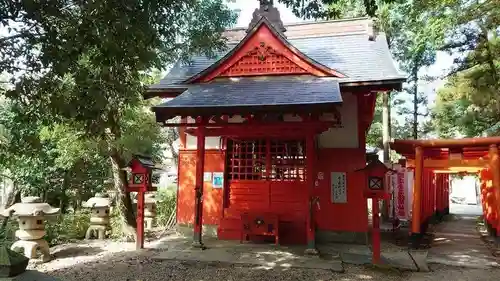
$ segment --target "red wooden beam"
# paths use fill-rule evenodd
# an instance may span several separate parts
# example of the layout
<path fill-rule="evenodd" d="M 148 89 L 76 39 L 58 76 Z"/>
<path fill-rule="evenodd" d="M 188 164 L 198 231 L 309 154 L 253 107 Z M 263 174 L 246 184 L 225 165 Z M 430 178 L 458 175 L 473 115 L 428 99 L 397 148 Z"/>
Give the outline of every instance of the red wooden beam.
<path fill-rule="evenodd" d="M 400 145 L 403 146 L 411 146 L 415 147 L 420 146 L 426 148 L 454 148 L 477 147 L 483 147 L 488 146 L 494 144 L 500 144 L 500 137 L 482 137 L 480 138 L 474 138 L 452 139 L 444 139 L 422 140 L 394 140 L 393 144 L 396 146 Z"/>
<path fill-rule="evenodd" d="M 198 127 L 204 127 L 208 129 L 218 128 L 243 127 L 264 127 L 272 129 L 276 128 L 285 127 L 289 127 L 302 128 L 310 126 L 327 126 L 332 127 L 340 125 L 334 121 L 328 121 L 310 120 L 295 122 L 271 122 L 259 121 L 255 120 L 250 123 L 237 123 L 223 122 L 221 121 L 216 123 L 200 122 L 190 123 L 186 122 L 180 123 L 168 123 L 163 125 L 166 127 L 188 127 L 193 128 Z"/>
<path fill-rule="evenodd" d="M 298 125 L 293 126 L 249 126 L 214 128 L 203 128 L 205 137 L 206 136 L 246 137 L 275 137 L 280 138 L 299 137 L 303 137 L 309 134 L 318 134 L 327 130 L 332 126 L 322 124 L 308 125 Z M 187 133 L 196 137 L 198 128 L 191 128 L 186 130 Z"/>

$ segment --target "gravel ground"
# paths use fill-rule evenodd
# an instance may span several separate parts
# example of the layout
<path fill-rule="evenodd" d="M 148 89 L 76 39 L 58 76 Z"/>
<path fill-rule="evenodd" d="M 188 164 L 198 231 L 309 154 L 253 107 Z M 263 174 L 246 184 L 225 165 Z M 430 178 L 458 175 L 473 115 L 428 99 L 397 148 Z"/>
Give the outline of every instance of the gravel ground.
<path fill-rule="evenodd" d="M 335 273 L 325 270 L 297 269 L 275 269 L 267 270 L 252 266 L 236 265 L 216 263 L 185 262 L 175 261 L 155 261 L 146 257 L 132 258 L 128 257 L 88 264 L 68 269 L 57 270 L 49 274 L 67 281 L 86 280 L 91 281 L 95 280 L 118 281 L 148 281 L 181 280 L 191 281 L 226 280 L 250 281 L 261 280 L 340 280 L 344 281 L 357 280 L 412 280 L 416 281 L 433 280 L 474 281 L 498 280 L 500 276 L 500 270 L 478 270 L 447 267 L 441 266 L 433 268 L 433 272 L 423 273 L 397 272 L 364 268 L 360 267 L 348 266 L 345 273 Z"/>
<path fill-rule="evenodd" d="M 151 249 L 138 252 L 134 251 L 134 244 L 119 242 L 94 240 L 84 243 L 60 245 L 51 249 L 55 259 L 45 264 L 31 263 L 28 269 L 35 269 L 59 278 L 64 281 L 147 281 L 184 280 L 188 281 L 231 280 L 243 281 L 270 280 L 276 281 L 283 280 L 310 280 L 319 281 L 332 280 L 351 281 L 355 280 L 386 281 L 396 280 L 415 281 L 437 280 L 442 281 L 500 281 L 500 269 L 481 270 L 477 269 L 467 269 L 437 265 L 431 266 L 432 272 L 426 273 L 401 272 L 354 266 L 345 266 L 346 273 L 335 273 L 328 270 L 302 269 L 285 269 L 281 268 L 269 269 L 260 268 L 256 266 L 227 264 L 215 262 L 159 261 L 151 258 L 158 254 L 158 250 L 151 250 L 154 246 L 154 241 L 145 244 L 146 248 Z"/>

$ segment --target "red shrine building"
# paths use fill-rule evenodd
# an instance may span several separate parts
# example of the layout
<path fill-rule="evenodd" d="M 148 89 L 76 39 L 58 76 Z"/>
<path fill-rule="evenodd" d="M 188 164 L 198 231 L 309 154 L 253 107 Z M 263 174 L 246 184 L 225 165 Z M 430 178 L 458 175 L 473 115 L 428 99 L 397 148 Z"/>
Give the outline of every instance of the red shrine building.
<path fill-rule="evenodd" d="M 255 10 L 253 19 L 247 29 L 229 29 L 224 34 L 229 40 L 226 50 L 212 59 L 202 55 L 192 57 L 189 63 L 178 62 L 158 84 L 150 86 L 146 95 L 172 98 L 166 102 L 153 107 L 157 120 L 166 126 L 179 127 L 181 144 L 179 160 L 177 224 L 194 228 L 194 243 L 202 246 L 201 233 L 211 232 L 220 239 L 239 240 L 260 238 L 247 236 L 254 226 L 266 225 L 258 234 L 273 234 L 277 242 L 285 244 L 306 244 L 313 249 L 317 239 L 360 238 L 364 241 L 368 227 L 367 201 L 364 195 L 365 177 L 356 171 L 365 168 L 365 137 L 373 119 L 377 94 L 401 88 L 404 78 L 395 67 L 384 35 L 375 31 L 371 19 L 359 19 L 302 23 L 284 26 L 277 9 L 268 3 Z"/>

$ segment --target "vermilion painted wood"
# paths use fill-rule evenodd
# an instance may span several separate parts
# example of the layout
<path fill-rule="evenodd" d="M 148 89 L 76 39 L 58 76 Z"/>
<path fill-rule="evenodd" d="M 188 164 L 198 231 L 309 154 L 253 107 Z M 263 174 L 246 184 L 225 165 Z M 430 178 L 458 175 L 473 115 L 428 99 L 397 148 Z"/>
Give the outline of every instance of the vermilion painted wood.
<path fill-rule="evenodd" d="M 489 151 L 490 159 L 490 166 L 492 177 L 492 184 L 496 200 L 495 201 L 495 210 L 497 217 L 494 225 L 497 225 L 496 234 L 498 236 L 500 236 L 500 179 L 500 155 L 499 150 L 497 144 L 493 145 L 490 145 Z"/>
<path fill-rule="evenodd" d="M 481 186 L 480 184 L 481 192 L 481 199 L 483 206 L 483 213 L 484 217 L 487 222 L 494 230 L 498 231 L 499 227 L 497 220 L 498 216 L 496 205 L 497 201 L 496 197 L 494 193 L 493 181 L 492 180 L 493 176 L 490 169 L 485 169 L 480 172 Z"/>
<path fill-rule="evenodd" d="M 145 195 L 144 190 L 142 190 L 138 192 L 137 197 L 137 215 L 136 219 L 137 229 L 137 234 L 136 249 L 143 249 L 144 247 L 144 207 Z"/>
<path fill-rule="evenodd" d="M 204 188 L 204 224 L 211 225 L 219 225 L 218 233 L 220 239 L 240 239 L 239 224 L 241 211 L 250 209 L 257 210 L 269 210 L 269 206 L 283 217 L 280 226 L 282 243 L 306 243 L 306 216 L 308 212 L 305 202 L 307 198 L 307 184 L 292 184 L 273 182 L 267 184 L 251 181 L 232 181 L 230 188 L 230 207 L 222 212 L 222 201 L 223 195 L 221 189 L 214 189 L 207 191 L 207 182 Z M 318 152 L 317 172 L 324 172 L 324 180 L 319 180 L 319 186 L 314 188 L 314 195 L 320 197 L 321 210 L 317 210 L 315 218 L 318 230 L 346 231 L 365 232 L 368 224 L 367 215 L 367 207 L 362 188 L 363 180 L 350 171 L 364 167 L 365 163 L 364 149 L 323 149 Z M 193 223 L 194 203 L 195 151 L 180 151 L 178 208 L 177 217 L 179 223 L 188 224 Z M 348 204 L 332 204 L 329 177 L 330 171 L 347 171 Z M 206 152 L 206 171 L 224 170 L 224 153 L 217 150 L 211 150 Z M 221 218 L 221 213 L 225 213 L 225 217 Z"/>
<path fill-rule="evenodd" d="M 194 224 L 194 194 L 196 166 L 196 151 L 192 150 L 182 150 L 179 154 L 179 171 L 178 182 L 179 186 L 178 190 L 177 209 L 177 222 L 181 224 Z M 211 182 L 205 182 L 203 196 L 203 224 L 210 225 L 218 225 L 223 213 L 222 207 L 223 189 L 213 188 Z M 224 172 L 224 152 L 219 150 L 206 150 L 205 157 L 205 172 Z"/>
<path fill-rule="evenodd" d="M 217 77 L 232 77 L 285 74 L 291 74 L 295 75 L 306 74 L 310 74 L 316 76 L 323 76 L 346 77 L 337 71 L 327 71 L 319 68 L 307 61 L 303 55 L 298 50 L 289 48 L 280 41 L 272 32 L 266 24 L 262 24 L 255 32 L 252 37 L 235 52 L 232 57 L 228 58 L 211 72 L 199 77 L 190 83 L 207 82 Z"/>
<path fill-rule="evenodd" d="M 240 243 L 244 243 L 242 242 L 252 238 L 252 236 L 273 236 L 275 240 L 275 244 L 278 245 L 280 244 L 279 226 L 279 216 L 274 213 L 270 212 L 256 212 L 251 211 L 247 212 L 243 212 L 240 217 L 241 219 L 241 234 Z M 259 220 L 261 224 L 258 224 Z"/>
<path fill-rule="evenodd" d="M 279 216 L 280 224 L 280 239 L 284 244 L 305 243 L 305 225 L 307 209 L 304 203 L 307 196 L 306 184 L 301 182 L 284 182 L 262 181 L 244 180 L 238 181 L 234 180 L 230 182 L 230 205 L 226 213 L 225 219 L 230 219 L 225 221 L 224 228 L 220 230 L 240 229 L 241 222 L 240 217 L 243 212 L 262 213 L 272 213 Z M 232 239 L 239 239 L 240 236 L 233 236 Z M 231 239 L 231 237 L 226 237 L 226 239 Z"/>
<path fill-rule="evenodd" d="M 305 124 L 301 125 L 263 126 L 230 127 L 224 128 L 205 128 L 205 136 L 221 136 L 235 138 L 268 138 L 270 137 L 274 139 L 294 139 L 303 138 L 305 134 L 313 133 L 318 134 L 328 130 L 329 126 L 324 124 Z M 196 135 L 196 129 L 187 129 L 186 132 L 191 135 Z"/>
<path fill-rule="evenodd" d="M 306 176 L 307 184 L 307 196 L 306 205 L 308 209 L 309 214 L 306 218 L 306 222 L 307 240 L 308 248 L 315 249 L 315 229 L 314 216 L 316 207 L 316 203 L 313 198 L 314 188 L 316 177 L 315 166 L 316 158 L 315 135 L 311 134 L 306 137 L 306 144 L 307 166 L 306 164 L 307 172 L 307 178 Z"/>
<path fill-rule="evenodd" d="M 204 133 L 203 128 L 198 129 L 197 140 L 196 163 L 195 193 L 194 200 L 195 200 L 194 221 L 194 233 L 193 242 L 197 244 L 202 245 L 202 235 L 203 213 L 203 200 L 204 178 L 205 147 L 205 137 Z"/>
<path fill-rule="evenodd" d="M 133 159 L 129 166 L 132 174 L 141 174 L 145 177 L 141 184 L 135 184 L 132 176 L 128 184 L 127 192 L 138 192 L 137 196 L 136 225 L 137 225 L 136 232 L 137 237 L 136 242 L 136 249 L 143 249 L 144 247 L 144 199 L 146 191 L 153 191 L 151 184 L 150 173 L 151 171 L 142 165 L 137 159 Z"/>
<path fill-rule="evenodd" d="M 416 155 L 415 160 L 416 158 L 414 173 L 413 199 L 412 208 L 412 224 L 411 231 L 416 234 L 420 233 L 423 216 L 424 203 L 423 194 L 425 192 L 422 183 L 424 179 L 423 162 L 423 148 L 417 147 L 415 155 Z"/>
<path fill-rule="evenodd" d="M 235 127 L 239 129 L 250 127 L 261 127 L 269 129 L 293 127 L 299 126 L 303 128 L 306 128 L 310 126 L 323 126 L 338 127 L 342 126 L 341 121 L 339 116 L 338 120 L 332 121 L 309 120 L 293 122 L 288 122 L 270 121 L 251 119 L 247 119 L 243 122 L 238 123 L 234 123 L 226 121 L 221 121 L 205 123 L 189 123 L 186 121 L 182 121 L 182 119 L 180 123 L 164 123 L 163 126 L 166 127 L 181 127 L 197 128 L 201 127 L 216 128 L 231 128 Z M 334 112 L 336 110 L 332 108 L 332 113 L 339 114 Z"/>
<path fill-rule="evenodd" d="M 359 173 L 353 172 L 366 166 L 365 152 L 364 148 L 342 148 L 320 149 L 317 154 L 318 159 L 315 165 L 316 169 L 316 173 L 323 173 L 323 180 L 318 180 L 318 187 L 314 187 L 314 196 L 318 196 L 321 208 L 315 212 L 315 220 L 318 230 L 335 231 L 362 232 L 366 232 L 368 225 L 368 217 L 367 202 L 364 193 L 364 187 L 366 184 L 363 177 Z M 347 196 L 347 203 L 332 203 L 331 196 L 330 174 L 332 171 L 339 172 L 346 172 Z"/>
<path fill-rule="evenodd" d="M 380 232 L 379 211 L 379 206 L 378 199 L 376 198 L 372 198 L 372 263 L 375 264 L 379 264 L 380 262 L 381 249 Z"/>

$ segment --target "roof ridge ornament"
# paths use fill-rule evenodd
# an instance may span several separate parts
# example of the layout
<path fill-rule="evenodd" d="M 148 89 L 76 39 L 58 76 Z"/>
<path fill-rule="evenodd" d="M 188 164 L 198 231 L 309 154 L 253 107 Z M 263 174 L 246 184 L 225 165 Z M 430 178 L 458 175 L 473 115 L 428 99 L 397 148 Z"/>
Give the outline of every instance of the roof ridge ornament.
<path fill-rule="evenodd" d="M 253 12 L 253 17 L 246 32 L 249 33 L 260 21 L 264 17 L 271 23 L 276 30 L 284 36 L 284 32 L 287 32 L 281 19 L 279 10 L 273 5 L 274 0 L 259 0 L 260 4 L 259 8 Z"/>

